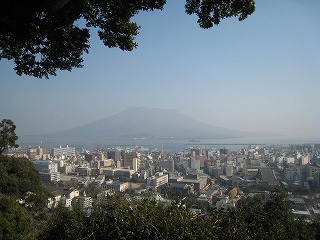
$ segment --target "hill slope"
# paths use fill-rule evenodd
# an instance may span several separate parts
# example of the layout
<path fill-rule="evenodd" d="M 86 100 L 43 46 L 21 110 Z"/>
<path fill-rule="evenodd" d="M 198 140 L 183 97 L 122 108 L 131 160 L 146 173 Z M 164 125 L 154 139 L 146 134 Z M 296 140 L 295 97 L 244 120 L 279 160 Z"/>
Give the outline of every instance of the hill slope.
<path fill-rule="evenodd" d="M 131 107 L 126 110 L 98 121 L 85 125 L 68 130 L 50 134 L 51 136 L 68 137 L 95 137 L 99 138 L 103 137 L 114 138 L 149 138 L 153 139 L 162 138 L 176 138 L 181 139 L 204 138 L 220 138 L 241 137 L 246 134 L 238 131 L 211 126 L 200 122 L 192 118 L 182 114 L 175 110 L 151 109 L 140 107 Z"/>

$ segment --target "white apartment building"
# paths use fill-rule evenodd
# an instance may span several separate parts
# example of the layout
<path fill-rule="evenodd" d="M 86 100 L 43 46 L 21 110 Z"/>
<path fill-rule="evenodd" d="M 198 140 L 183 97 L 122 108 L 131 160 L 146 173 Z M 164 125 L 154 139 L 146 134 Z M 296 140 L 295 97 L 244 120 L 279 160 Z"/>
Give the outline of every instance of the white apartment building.
<path fill-rule="evenodd" d="M 90 208 L 92 207 L 93 199 L 90 197 L 78 197 L 78 201 L 80 205 L 80 207 L 86 209 L 86 208 Z"/>
<path fill-rule="evenodd" d="M 156 176 L 149 177 L 147 180 L 147 185 L 154 188 L 155 190 L 159 187 L 168 183 L 168 175 L 166 174 L 161 173 L 163 172 L 159 172 L 154 175 Z"/>
<path fill-rule="evenodd" d="M 294 164 L 295 162 L 295 158 L 293 157 L 286 157 L 286 162 L 289 164 Z"/>
<path fill-rule="evenodd" d="M 75 149 L 75 147 L 69 147 L 68 145 L 65 147 L 60 146 L 59 148 L 53 148 L 52 151 L 52 157 L 58 157 L 67 156 L 69 157 L 76 156 Z"/>
<path fill-rule="evenodd" d="M 63 205 L 61 206 L 67 207 L 71 207 L 72 205 L 72 200 L 78 197 L 79 197 L 79 191 L 75 189 L 66 189 L 56 188 L 56 190 L 50 192 L 53 197 L 49 197 L 47 202 L 48 206 L 48 208 L 50 208 L 58 206 L 59 203 Z"/>
<path fill-rule="evenodd" d="M 301 156 L 301 165 L 305 165 L 309 163 L 310 161 L 309 156 Z"/>

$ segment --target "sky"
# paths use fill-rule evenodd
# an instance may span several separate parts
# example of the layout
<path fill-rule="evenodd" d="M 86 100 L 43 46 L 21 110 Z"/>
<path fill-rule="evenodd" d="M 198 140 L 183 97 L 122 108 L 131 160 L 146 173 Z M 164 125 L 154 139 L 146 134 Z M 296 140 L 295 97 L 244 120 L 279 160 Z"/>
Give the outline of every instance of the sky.
<path fill-rule="evenodd" d="M 222 21 L 220 25 L 209 29 L 202 29 L 198 26 L 196 17 L 185 14 L 183 1 L 170 0 L 162 11 L 140 13 L 133 19 L 141 26 L 140 33 L 136 39 L 139 45 L 133 52 L 123 52 L 118 49 L 110 49 L 104 46 L 97 36 L 96 32 L 92 31 L 90 53 L 84 55 L 84 67 L 67 72 L 59 72 L 48 80 L 16 75 L 12 61 L 0 60 L 0 119 L 11 118 L 17 126 L 17 135 L 22 135 L 46 133 L 71 128 L 102 119 L 133 106 L 152 108 L 174 109 L 207 124 L 244 131 L 256 131 L 273 132 L 289 136 L 316 138 L 320 138 L 320 30 L 320 0 L 282 0 L 256 1 L 256 11 L 245 20 L 240 22 L 235 18 Z"/>

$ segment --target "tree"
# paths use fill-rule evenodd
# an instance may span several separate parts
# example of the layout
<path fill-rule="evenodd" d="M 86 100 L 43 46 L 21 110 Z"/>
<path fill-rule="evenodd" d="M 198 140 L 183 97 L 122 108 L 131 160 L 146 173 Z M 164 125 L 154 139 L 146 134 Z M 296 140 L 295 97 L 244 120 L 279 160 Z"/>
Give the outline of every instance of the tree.
<path fill-rule="evenodd" d="M 0 193 L 10 196 L 14 198 L 23 200 L 25 206 L 29 209 L 36 210 L 40 210 L 46 207 L 47 193 L 45 189 L 41 183 L 39 174 L 32 162 L 25 158 L 13 158 L 4 156 L 0 156 Z"/>
<path fill-rule="evenodd" d="M 189 210 L 174 203 L 164 203 L 153 200 L 133 198 L 128 199 L 121 195 L 116 195 L 110 197 L 107 205 L 96 205 L 90 215 L 85 217 L 84 213 L 77 208 L 71 210 L 61 209 L 57 209 L 39 237 L 39 239 L 133 239 L 213 239 L 211 235 L 205 236 L 210 233 L 206 229 L 204 224 L 209 223 L 202 215 L 195 215 Z"/>
<path fill-rule="evenodd" d="M 60 208 L 56 209 L 48 223 L 44 228 L 38 239 L 152 239 L 202 239 L 206 240 L 219 239 L 248 239 L 246 240 L 257 239 L 265 240 L 274 239 L 288 239 L 292 240 L 305 239 L 314 240 L 319 234 L 319 222 L 310 222 L 299 219 L 295 219 L 289 205 L 288 199 L 283 191 L 279 189 L 275 189 L 272 193 L 270 198 L 265 204 L 260 197 L 250 197 L 240 200 L 237 207 L 228 210 L 216 209 L 207 214 L 196 214 L 174 201 L 165 203 L 149 199 L 135 198 L 126 198 L 125 196 L 116 194 L 109 198 L 107 203 L 102 205 L 95 205 L 89 216 L 84 214 L 81 209 L 75 208 L 71 210 Z"/>
<path fill-rule="evenodd" d="M 17 146 L 16 141 L 18 138 L 15 133 L 16 126 L 15 125 L 12 120 L 8 119 L 3 119 L 0 123 L 0 156 L 6 149 L 7 151 L 8 147 L 18 147 L 18 144 Z"/>
<path fill-rule="evenodd" d="M 70 211 L 66 208 L 59 206 L 52 215 L 49 219 L 47 226 L 41 226 L 45 228 L 38 238 L 39 239 L 62 239 L 66 240 L 79 239 L 87 239 L 82 236 L 87 236 L 87 220 L 83 212 L 78 208 L 76 208 Z M 89 239 L 91 238 L 86 238 Z"/>
<path fill-rule="evenodd" d="M 8 196 L 0 195 L 0 239 L 16 240 L 21 239 L 33 239 L 33 230 L 34 222 L 32 217 L 30 213 L 25 209 L 15 200 Z"/>
<path fill-rule="evenodd" d="M 97 28 L 99 36 L 105 46 L 110 47 L 116 47 L 129 52 L 138 46 L 134 38 L 139 32 L 139 26 L 130 19 L 140 11 L 162 10 L 167 0 L 49 0 L 45 1 L 39 0 L 13 0 L 2 3 L 0 13 L 0 61 L 2 58 L 14 61 L 15 65 L 14 69 L 18 75 L 26 74 L 39 78 L 55 75 L 58 69 L 71 71 L 74 67 L 78 68 L 83 66 L 83 53 L 88 53 L 90 33 L 88 28 Z M 221 20 L 230 17 L 237 17 L 242 20 L 255 11 L 255 0 L 226 0 L 222 1 L 206 0 L 186 0 L 185 8 L 188 15 L 196 14 L 201 28 L 208 28 L 219 24 Z M 76 24 L 78 19 L 83 19 L 87 27 L 81 27 Z"/>

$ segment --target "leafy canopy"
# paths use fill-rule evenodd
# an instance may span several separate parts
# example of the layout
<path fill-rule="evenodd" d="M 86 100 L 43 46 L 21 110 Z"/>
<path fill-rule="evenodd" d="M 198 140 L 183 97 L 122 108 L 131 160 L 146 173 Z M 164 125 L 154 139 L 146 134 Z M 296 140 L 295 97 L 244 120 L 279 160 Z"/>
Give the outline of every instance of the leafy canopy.
<path fill-rule="evenodd" d="M 15 240 L 31 239 L 31 233 L 34 220 L 29 212 L 24 208 L 16 201 L 8 196 L 2 195 L 0 193 L 0 239 Z"/>
<path fill-rule="evenodd" d="M 15 125 L 12 120 L 8 119 L 3 119 L 0 123 L 0 155 L 6 150 L 10 147 L 18 147 L 18 144 L 17 146 L 16 141 L 18 138 L 15 133 L 16 126 Z"/>
<path fill-rule="evenodd" d="M 0 192 L 1 194 L 13 197 L 15 199 L 22 199 L 25 203 L 26 206 L 30 209 L 41 209 L 45 207 L 47 198 L 47 193 L 41 183 L 39 174 L 32 162 L 25 158 L 17 158 L 2 156 L 0 156 Z"/>
<path fill-rule="evenodd" d="M 66 70 L 70 71 L 74 68 L 82 67 L 83 53 L 88 53 L 90 33 L 88 28 L 97 28 L 99 36 L 105 46 L 119 48 L 125 51 L 130 51 L 137 47 L 135 40 L 140 27 L 130 19 L 140 11 L 162 10 L 167 0 L 45 0 L 12 0 L 2 2 L 0 10 L 0 61 L 2 58 L 14 61 L 15 65 L 14 69 L 19 76 L 23 74 L 41 78 L 49 78 L 49 75 L 56 75 L 56 70 Z M 221 20 L 230 17 L 237 17 L 242 20 L 255 11 L 254 0 L 186 0 L 185 8 L 188 15 L 195 14 L 198 18 L 199 25 L 203 28 L 210 28 L 214 25 L 218 25 Z M 80 18 L 86 22 L 86 27 L 78 27 L 77 22 Z"/>
<path fill-rule="evenodd" d="M 25 158 L 16 158 L 4 156 L 0 156 L 0 239 L 15 239 L 13 240 L 35 239 L 34 236 L 37 236 L 42 227 L 44 221 L 46 221 L 46 217 L 42 210 L 46 208 L 46 203 L 48 195 L 45 189 L 41 184 L 39 174 L 32 162 Z"/>
<path fill-rule="evenodd" d="M 68 210 L 61 208 L 56 210 L 40 235 L 39 239 L 116 239 L 152 239 L 157 240 L 164 239 L 205 239 L 209 240 L 216 239 L 230 239 L 249 240 L 259 239 L 263 240 L 278 239 L 299 240 L 297 239 L 314 240 L 319 234 L 319 223 L 316 221 L 312 223 L 301 219 L 296 219 L 291 211 L 290 204 L 285 193 L 279 188 L 273 191 L 269 200 L 265 203 L 259 198 L 246 198 L 241 200 L 236 208 L 230 209 L 228 211 L 215 209 L 211 212 L 207 214 L 196 214 L 190 211 L 176 202 L 166 203 L 146 199 L 134 198 L 126 198 L 120 195 L 114 195 L 110 197 L 106 205 L 96 205 L 89 216 L 85 216 L 84 212 L 79 209 Z"/>

